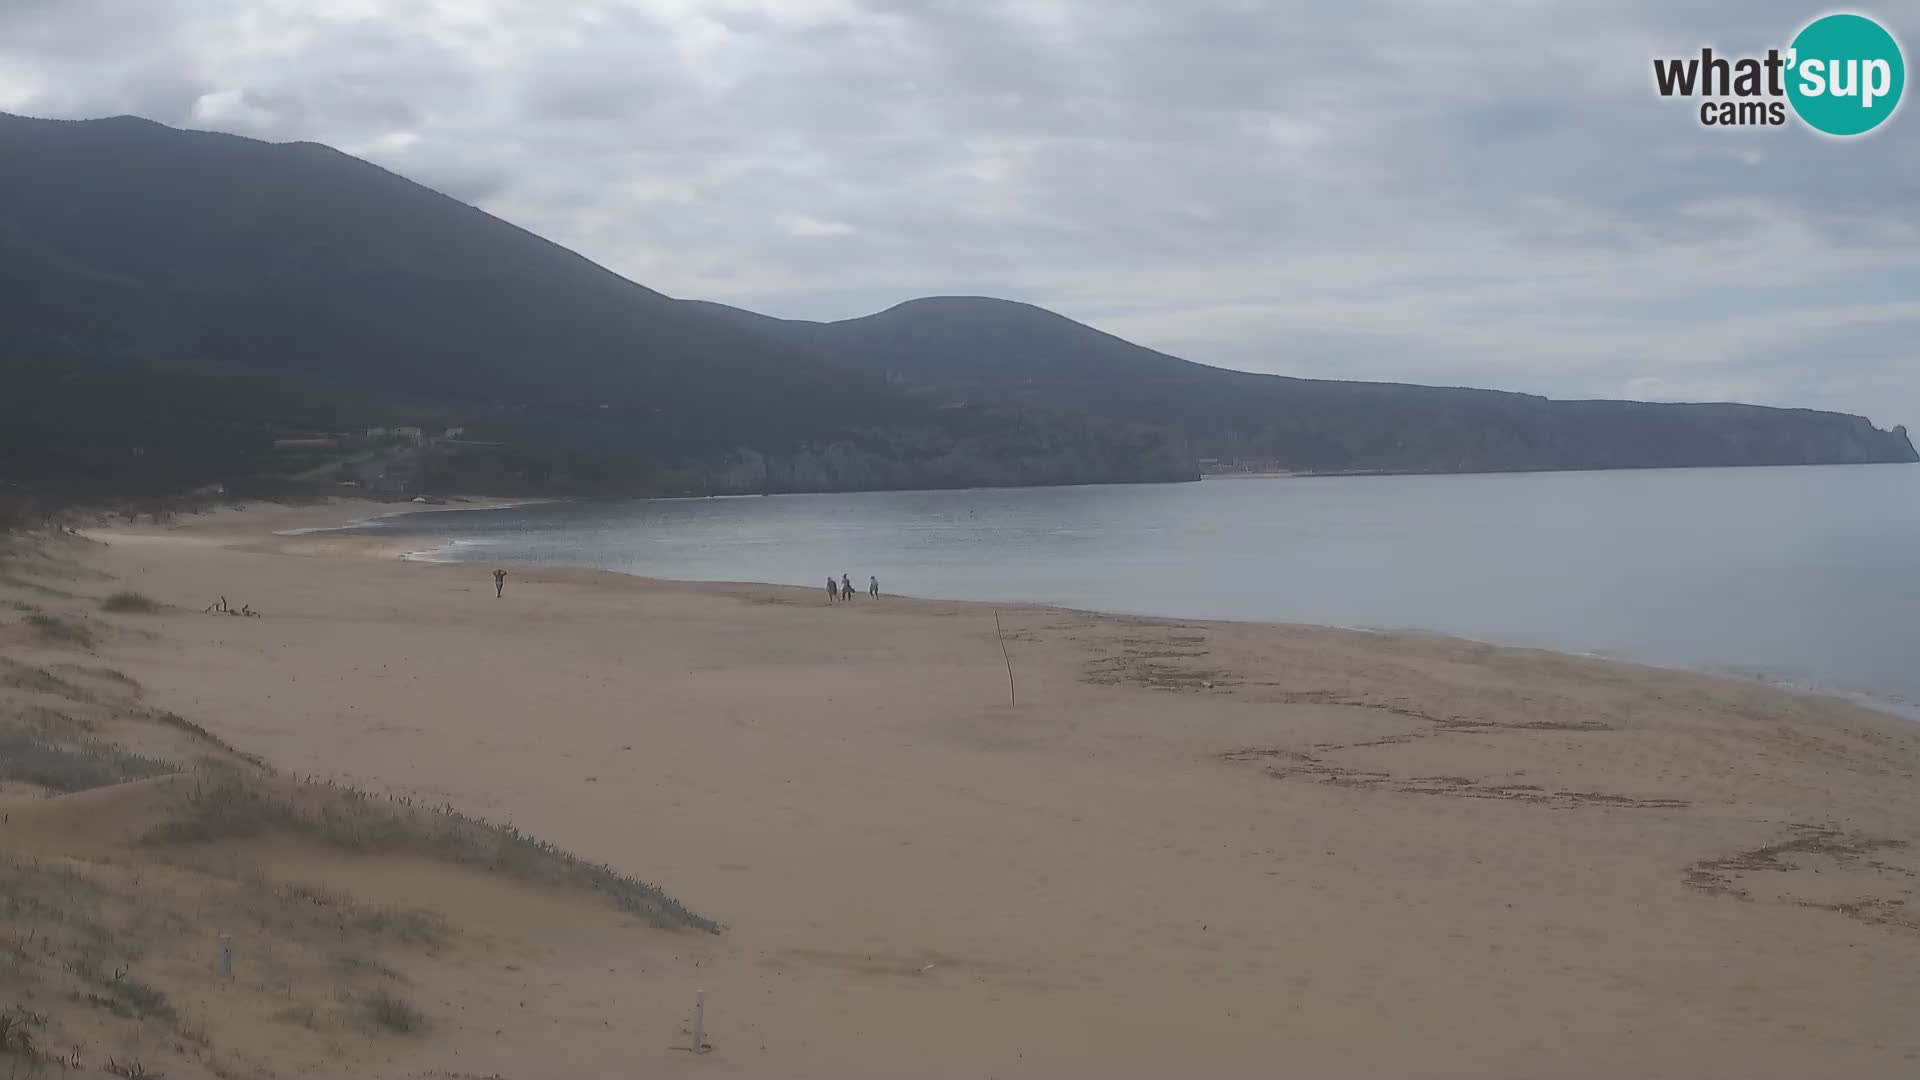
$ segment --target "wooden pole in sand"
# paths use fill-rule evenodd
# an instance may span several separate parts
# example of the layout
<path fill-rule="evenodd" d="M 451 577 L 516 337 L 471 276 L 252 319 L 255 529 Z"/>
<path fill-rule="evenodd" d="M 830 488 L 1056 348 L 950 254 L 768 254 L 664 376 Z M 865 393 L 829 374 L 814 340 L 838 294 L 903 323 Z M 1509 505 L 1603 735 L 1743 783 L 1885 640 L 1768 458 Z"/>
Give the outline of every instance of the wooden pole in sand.
<path fill-rule="evenodd" d="M 704 1053 L 707 1049 L 704 1038 L 704 990 L 696 991 L 696 1002 L 693 1021 L 692 1044 L 692 1051 L 697 1054 Z"/>
<path fill-rule="evenodd" d="M 1005 642 L 998 611 L 996 609 L 994 616 L 996 627 L 996 634 L 1003 653 L 1003 659 L 1005 663 L 1009 682 L 1009 699 L 1010 707 L 1016 707 L 1014 675 L 1011 666 L 1010 657 Z"/>

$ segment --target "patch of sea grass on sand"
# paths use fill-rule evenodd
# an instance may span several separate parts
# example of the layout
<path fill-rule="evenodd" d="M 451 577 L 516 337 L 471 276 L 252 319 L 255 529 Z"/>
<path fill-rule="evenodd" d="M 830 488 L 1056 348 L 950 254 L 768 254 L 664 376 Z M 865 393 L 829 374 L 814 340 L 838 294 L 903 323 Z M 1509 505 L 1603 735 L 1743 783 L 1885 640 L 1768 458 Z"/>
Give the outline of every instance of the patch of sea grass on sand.
<path fill-rule="evenodd" d="M 10 720 L 14 728 L 22 733 L 39 735 L 54 741 L 66 741 L 97 732 L 100 726 L 93 718 L 80 716 L 44 705 L 35 703 L 22 705 L 0 713 L 6 720 Z"/>
<path fill-rule="evenodd" d="M 80 594 L 72 591 L 38 581 L 17 572 L 0 571 L 0 586 L 11 587 L 34 593 L 40 596 L 57 599 L 74 600 L 81 599 Z"/>
<path fill-rule="evenodd" d="M 71 746 L 21 731 L 0 728 L 0 781 L 30 784 L 59 794 L 83 791 L 178 772 L 176 765 L 97 742 Z"/>
<path fill-rule="evenodd" d="M 262 773 L 271 773 L 271 768 L 264 758 L 239 750 L 223 739 L 190 720 L 168 711 L 147 709 L 139 713 L 139 719 L 179 731 L 223 754 L 243 763 Z"/>
<path fill-rule="evenodd" d="M 181 813 L 148 829 L 142 843 L 156 847 L 204 844 L 225 838 L 263 835 L 271 831 L 285 831 L 354 853 L 414 853 L 505 874 L 519 880 L 584 886 L 606 896 L 620 908 L 641 916 L 652 926 L 665 929 L 690 928 L 718 934 L 720 925 L 691 911 L 656 886 L 523 833 L 516 827 L 469 817 L 450 806 L 422 807 L 348 787 L 211 772 L 186 791 Z"/>
<path fill-rule="evenodd" d="M 36 1029 L 44 1026 L 45 1021 L 43 1015 L 17 1004 L 0 1013 L 0 1055 L 25 1057 L 31 1059 L 37 1058 Z"/>
<path fill-rule="evenodd" d="M 91 650 L 98 643 L 98 636 L 91 627 L 75 619 L 42 611 L 35 611 L 24 616 L 23 622 L 35 632 L 37 639 L 43 644 Z"/>
<path fill-rule="evenodd" d="M 111 580 L 111 574 L 84 565 L 73 557 L 78 552 L 98 547 L 98 542 L 88 539 L 60 523 L 48 523 L 10 529 L 0 522 L 0 577 L 5 577 L 7 584 L 32 588 L 31 579 L 49 578 L 66 582 Z M 80 598 L 78 594 L 49 587 L 43 590 L 48 595 L 61 595 L 67 598 Z"/>
<path fill-rule="evenodd" d="M 4 1034 L 18 1062 L 0 1059 L 0 1075 L 25 1075 L 34 1064 L 92 1076 L 139 1055 L 153 1076 L 160 1072 L 243 1076 L 263 1074 L 222 1046 L 223 1035 L 269 1021 L 299 1018 L 307 1054 L 333 1046 L 344 1036 L 396 1027 L 369 1015 L 365 1002 L 401 990 L 408 981 L 392 968 L 359 959 L 366 954 L 392 957 L 394 947 L 433 953 L 456 933 L 438 913 L 408 908 L 358 905 L 342 894 L 300 885 L 276 885 L 243 861 L 216 872 L 141 858 L 138 849 L 106 860 L 0 851 L 0 1007 L 13 1001 L 40 1011 L 15 1015 Z M 236 945 L 235 976 L 272 994 L 227 1000 L 216 1015 L 194 1015 L 188 1003 L 227 983 L 213 959 L 214 928 L 230 933 Z M 425 1015 L 395 1010 L 388 1017 L 419 1031 Z M 128 805 L 152 807 L 146 799 Z"/>
<path fill-rule="evenodd" d="M 426 909 L 394 906 L 362 907 L 346 894 L 324 887 L 301 882 L 288 882 L 272 888 L 274 899 L 294 906 L 309 906 L 329 912 L 343 929 L 351 928 L 370 935 L 429 950 L 442 948 L 454 934 L 444 916 Z"/>
<path fill-rule="evenodd" d="M 93 679 L 99 682 L 113 685 L 118 690 L 135 697 L 139 696 L 141 689 L 138 681 L 120 671 L 100 665 L 64 661 L 50 665 L 49 669 L 60 673 L 64 676 L 75 676 Z"/>
<path fill-rule="evenodd" d="M 171 1021 L 177 1018 L 177 1013 L 166 993 L 139 977 L 127 973 L 124 968 L 116 971 L 105 985 L 111 995 L 141 1016 L 150 1016 Z"/>
<path fill-rule="evenodd" d="M 164 610 L 164 605 L 145 595 L 133 590 L 122 589 L 111 594 L 101 602 L 102 609 L 110 612 L 128 614 L 154 614 Z"/>
<path fill-rule="evenodd" d="M 423 1030 L 428 1023 L 424 1013 L 410 1002 L 386 989 L 378 989 L 363 997 L 361 1004 L 368 1019 L 380 1027 L 399 1034 L 414 1034 Z"/>
<path fill-rule="evenodd" d="M 97 698 L 85 689 L 46 670 L 0 655 L 0 687 L 45 694 L 80 704 L 97 704 Z"/>
<path fill-rule="evenodd" d="M 0 781 L 31 784 L 51 793 L 71 793 L 208 766 L 266 769 L 260 759 L 241 753 L 192 722 L 140 703 L 140 684 L 113 669 L 97 665 L 58 662 L 42 669 L 0 657 Z"/>
<path fill-rule="evenodd" d="M 7 642 L 72 649 L 67 659 L 0 656 L 0 782 L 47 794 L 48 820 L 81 828 L 72 856 L 0 849 L 0 1015 L 6 1015 L 0 1075 L 261 1075 L 265 1065 L 238 1056 L 222 1034 L 272 1024 L 309 1059 L 343 1060 L 355 1041 L 431 1030 L 427 1012 L 401 995 L 409 984 L 394 950 L 434 956 L 458 936 L 458 928 L 439 912 L 403 905 L 363 904 L 325 887 L 270 880 L 245 845 L 220 845 L 218 840 L 273 832 L 351 852 L 415 855 L 531 883 L 596 891 L 652 926 L 720 931 L 657 888 L 518 832 L 444 808 L 417 807 L 357 791 L 276 777 L 266 761 L 239 750 L 191 720 L 145 703 L 140 684 L 84 653 L 113 623 L 86 615 L 98 599 L 60 604 L 36 595 L 0 615 Z M 188 1008 L 221 980 L 209 943 L 215 930 L 233 935 L 241 977 L 273 992 L 263 1001 L 201 1018 Z M 67 578 L 55 562 L 36 558 L 51 580 Z M 60 808 L 65 798 L 86 799 L 77 818 Z M 44 1010 L 32 1016 L 4 1011 L 12 1001 Z M 123 848 L 126 825 L 143 840 Z M 181 845 L 211 844 L 188 854 Z"/>
<path fill-rule="evenodd" d="M 273 776 L 267 762 L 238 750 L 183 716 L 123 701 L 110 707 L 113 722 L 156 724 L 190 736 L 190 743 L 167 751 L 195 764 L 198 778 L 191 782 L 179 813 L 148 828 L 144 838 L 150 846 L 194 844 L 281 829 L 308 836 L 343 850 L 359 852 L 411 852 L 502 873 L 526 881 L 563 883 L 590 888 L 657 927 L 720 931 L 716 923 L 691 911 L 656 886 L 527 835 L 515 827 L 470 817 L 449 806 L 419 807 L 345 787 L 301 783 Z M 36 702 L 31 731 L 18 723 L 0 723 L 0 780 L 26 783 L 54 793 L 83 791 L 183 771 L 178 765 L 121 748 L 94 737 L 82 723 L 60 730 L 47 727 L 68 715 Z M 105 708 L 110 704 L 77 683 L 47 671 L 0 658 L 0 683 L 81 706 Z M 219 752 L 213 757 L 197 756 L 202 746 Z"/>
<path fill-rule="evenodd" d="M 0 990 L 33 1007 L 15 1006 L 18 1028 L 31 1042 L 13 1049 L 31 1054 L 37 1065 L 54 1067 L 56 1075 L 106 1067 L 105 1059 L 83 1054 L 79 1044 L 112 1031 L 116 1043 L 133 1030 L 166 1031 L 191 1028 L 153 973 L 147 952 L 165 900 L 142 891 L 140 876 L 125 869 L 60 858 L 46 858 L 0 853 L 0 950 L 7 958 L 0 966 Z"/>

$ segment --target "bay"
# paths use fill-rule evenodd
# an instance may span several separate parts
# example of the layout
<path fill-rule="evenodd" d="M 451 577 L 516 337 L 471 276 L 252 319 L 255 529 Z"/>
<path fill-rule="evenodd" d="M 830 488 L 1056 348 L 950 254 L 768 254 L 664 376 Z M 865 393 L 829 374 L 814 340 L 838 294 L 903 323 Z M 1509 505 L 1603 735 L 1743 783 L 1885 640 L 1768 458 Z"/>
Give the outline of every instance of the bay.
<path fill-rule="evenodd" d="M 771 582 L 814 587 L 846 573 L 863 592 L 872 574 L 887 593 L 953 599 L 1038 602 L 1108 612 L 1422 631 L 1769 679 L 1804 688 L 1858 695 L 1903 712 L 1920 712 L 1920 466 L 1880 465 L 1473 475 L 1234 478 L 1179 484 L 569 502 L 385 516 L 354 528 L 420 539 L 420 559 L 576 565 L 661 578 Z"/>

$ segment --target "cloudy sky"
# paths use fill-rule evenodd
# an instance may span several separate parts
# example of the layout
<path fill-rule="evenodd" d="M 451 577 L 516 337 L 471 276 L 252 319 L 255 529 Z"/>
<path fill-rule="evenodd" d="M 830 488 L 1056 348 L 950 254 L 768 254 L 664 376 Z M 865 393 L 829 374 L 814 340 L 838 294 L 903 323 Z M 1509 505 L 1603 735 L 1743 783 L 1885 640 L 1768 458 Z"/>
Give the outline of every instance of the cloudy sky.
<path fill-rule="evenodd" d="M 1802 128 L 1703 129 L 1692 106 L 1654 95 L 1650 60 L 1698 52 L 1762 54 L 1826 8 L 1787 0 L 1478 0 L 1365 0 L 1291 5 L 1228 0 L 0 0 L 0 110 L 61 119 L 132 113 L 168 124 L 337 145 L 545 235 L 653 288 L 794 317 L 845 318 L 932 293 L 988 294 L 1034 302 L 1150 346 L 1218 365 L 1302 375 L 1492 386 L 1561 396 L 1726 399 L 1838 409 L 1920 429 L 1920 117 L 1911 101 L 1873 136 L 1832 141 Z M 1909 0 L 1856 9 L 1882 19 L 1916 56 L 1920 8 Z"/>

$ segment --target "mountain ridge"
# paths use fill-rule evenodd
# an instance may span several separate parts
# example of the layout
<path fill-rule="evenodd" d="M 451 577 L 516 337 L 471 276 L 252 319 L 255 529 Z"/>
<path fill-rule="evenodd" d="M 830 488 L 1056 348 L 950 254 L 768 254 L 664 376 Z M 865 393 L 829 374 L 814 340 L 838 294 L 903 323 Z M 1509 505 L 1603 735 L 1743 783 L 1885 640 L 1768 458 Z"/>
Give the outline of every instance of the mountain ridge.
<path fill-rule="evenodd" d="M 932 296 L 906 301 L 866 316 L 836 321 L 784 320 L 708 301 L 682 301 L 850 368 L 887 377 L 939 402 L 984 401 L 1078 408 L 1107 417 L 1168 427 L 1187 439 L 1200 457 L 1257 461 L 1269 467 L 1316 472 L 1461 472 L 1920 461 L 1903 426 L 1881 431 L 1863 417 L 1826 411 L 1717 402 L 1641 402 L 1606 399 L 1555 399 L 1533 394 L 1470 387 L 1302 378 L 1217 368 L 1153 350 L 1028 303 L 973 296 Z"/>
<path fill-rule="evenodd" d="M 511 448 L 438 456 L 435 483 L 521 493 L 646 494 L 1193 479 L 1192 461 L 1168 434 L 1036 409 L 990 406 L 954 412 L 686 306 L 531 232 L 375 165 L 316 143 L 273 143 L 134 120 L 46 121 L 0 113 L 0 277 L 32 292 L 33 302 L 0 306 L 0 368 L 16 390 L 0 403 L 0 481 L 39 488 L 192 486 L 242 470 L 274 469 L 273 436 L 284 429 L 346 430 L 394 425 L 468 428 L 475 441 Z M 204 453 L 191 454 L 195 430 L 205 431 Z"/>
<path fill-rule="evenodd" d="M 416 457 L 420 484 L 513 494 L 675 494 L 1194 480 L 1199 459 L 1229 459 L 1303 471 L 1416 472 L 1917 460 L 1903 429 L 1882 433 L 1857 416 L 1728 404 L 1561 402 L 1506 391 L 1296 378 L 1215 368 L 1151 350 L 1033 305 L 987 297 L 919 298 L 858 319 L 812 324 L 666 296 L 516 225 L 330 146 L 173 129 L 138 117 L 51 121 L 0 115 L 0 328 L 0 488 L 162 491 L 292 468 L 274 447 L 277 435 L 396 428 L 467 431 L 460 450 L 436 445 Z"/>

